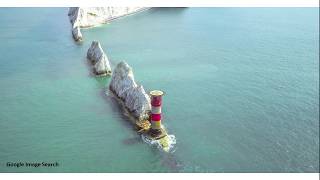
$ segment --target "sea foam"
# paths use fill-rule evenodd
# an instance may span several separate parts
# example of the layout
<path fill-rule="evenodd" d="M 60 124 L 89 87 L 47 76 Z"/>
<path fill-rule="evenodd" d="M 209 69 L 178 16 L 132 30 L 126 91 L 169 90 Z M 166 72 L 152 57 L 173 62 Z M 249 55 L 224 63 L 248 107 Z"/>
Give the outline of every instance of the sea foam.
<path fill-rule="evenodd" d="M 162 146 L 161 145 L 159 140 L 154 140 L 147 137 L 146 135 L 142 134 L 141 136 L 143 141 L 148 144 L 154 146 L 156 146 L 158 149 L 163 150 Z M 173 153 L 175 150 L 174 146 L 176 143 L 176 139 L 175 135 L 168 135 L 168 139 L 169 139 L 168 143 L 169 147 L 168 150 L 169 148 L 168 152 Z"/>

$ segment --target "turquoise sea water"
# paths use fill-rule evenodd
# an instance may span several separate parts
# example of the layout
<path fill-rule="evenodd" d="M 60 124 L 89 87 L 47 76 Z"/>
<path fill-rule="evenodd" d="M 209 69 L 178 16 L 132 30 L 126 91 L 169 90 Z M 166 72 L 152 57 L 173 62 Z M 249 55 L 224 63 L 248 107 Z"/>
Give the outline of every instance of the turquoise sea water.
<path fill-rule="evenodd" d="M 319 8 L 156 8 L 95 28 L 82 30 L 84 41 L 80 46 L 72 40 L 66 8 L 0 8 L 0 109 L 0 172 L 319 172 Z M 136 80 L 143 85 L 146 90 L 160 89 L 165 91 L 163 110 L 163 122 L 170 134 L 176 135 L 177 143 L 171 153 L 163 153 L 156 148 L 144 143 L 128 122 L 117 102 L 105 93 L 110 79 L 92 77 L 86 58 L 86 52 L 92 40 L 99 40 L 108 56 L 113 67 L 122 60 L 127 61 L 133 68 Z M 60 166 L 52 168 L 14 168 L 6 167 L 6 162 L 58 162 Z"/>

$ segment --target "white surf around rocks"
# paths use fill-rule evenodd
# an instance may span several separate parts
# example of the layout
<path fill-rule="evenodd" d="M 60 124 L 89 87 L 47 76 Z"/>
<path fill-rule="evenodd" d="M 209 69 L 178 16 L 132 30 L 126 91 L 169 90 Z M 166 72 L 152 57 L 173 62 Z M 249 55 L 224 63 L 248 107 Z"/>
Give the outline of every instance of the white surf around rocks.
<path fill-rule="evenodd" d="M 152 146 L 156 146 L 159 150 L 163 150 L 165 152 L 169 152 L 173 153 L 175 150 L 174 146 L 176 143 L 176 139 L 175 135 L 168 135 L 168 146 L 165 150 L 163 147 L 160 141 L 160 140 L 151 139 L 147 136 L 144 134 L 142 134 L 141 137 L 144 142 Z"/>
<path fill-rule="evenodd" d="M 150 8 L 142 7 L 70 7 L 68 13 L 69 19 L 72 25 L 72 33 L 75 40 L 76 41 L 80 41 L 83 39 L 81 33 L 80 28 L 85 28 L 97 26 L 111 21 L 115 19 L 135 13 L 140 12 Z"/>
<path fill-rule="evenodd" d="M 98 41 L 93 41 L 91 44 L 91 45 L 87 52 L 87 58 L 93 65 L 93 70 L 94 74 L 101 76 L 104 75 L 111 75 L 112 71 L 111 72 L 111 67 L 109 61 L 100 44 Z"/>

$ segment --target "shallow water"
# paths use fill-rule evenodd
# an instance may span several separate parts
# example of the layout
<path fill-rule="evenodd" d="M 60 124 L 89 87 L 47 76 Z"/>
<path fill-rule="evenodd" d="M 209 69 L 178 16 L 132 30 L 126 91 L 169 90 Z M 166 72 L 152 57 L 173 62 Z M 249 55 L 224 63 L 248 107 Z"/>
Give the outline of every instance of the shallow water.
<path fill-rule="evenodd" d="M 72 40 L 66 8 L 0 8 L 0 52 L 1 56 L 0 75 L 0 172 L 319 172 L 319 41 L 319 8 L 156 8 L 118 20 L 96 28 L 82 30 L 84 41 L 80 46 Z M 92 40 L 99 40 L 108 56 L 113 68 L 121 60 L 127 61 L 133 68 L 136 80 L 143 85 L 146 90 L 160 89 L 165 91 L 163 110 L 163 122 L 170 134 L 175 134 L 177 143 L 172 153 L 167 154 L 143 142 L 141 138 L 131 127 L 117 102 L 105 93 L 110 78 L 96 78 L 91 75 L 85 56 Z M 7 168 L 6 162 L 59 162 L 59 168 Z"/>

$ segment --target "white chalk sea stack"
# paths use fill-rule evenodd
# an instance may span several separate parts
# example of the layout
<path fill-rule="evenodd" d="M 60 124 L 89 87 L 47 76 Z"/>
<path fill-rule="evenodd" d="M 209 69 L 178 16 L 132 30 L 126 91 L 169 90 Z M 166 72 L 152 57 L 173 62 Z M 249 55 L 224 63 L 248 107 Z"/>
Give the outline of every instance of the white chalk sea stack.
<path fill-rule="evenodd" d="M 134 75 L 133 74 L 132 69 L 128 64 L 124 62 L 120 62 L 116 67 L 112 75 L 111 81 L 109 86 L 110 90 L 114 92 L 124 103 L 127 109 L 131 112 L 134 117 L 140 120 L 142 120 L 148 118 L 150 110 L 151 110 L 150 98 L 146 92 L 145 91 L 142 85 L 137 85 L 134 79 Z"/>
<path fill-rule="evenodd" d="M 93 68 L 95 74 L 98 75 L 110 75 L 111 73 L 111 67 L 109 63 L 109 61 L 100 44 L 98 41 L 93 41 L 91 44 L 91 45 L 87 52 L 87 59 L 94 65 Z"/>
<path fill-rule="evenodd" d="M 76 41 L 82 41 L 82 34 L 79 27 L 76 27 L 72 29 L 72 33 L 73 37 L 75 40 Z"/>

